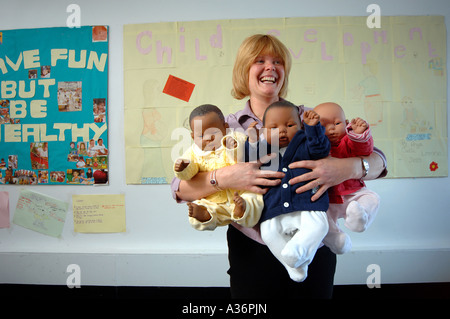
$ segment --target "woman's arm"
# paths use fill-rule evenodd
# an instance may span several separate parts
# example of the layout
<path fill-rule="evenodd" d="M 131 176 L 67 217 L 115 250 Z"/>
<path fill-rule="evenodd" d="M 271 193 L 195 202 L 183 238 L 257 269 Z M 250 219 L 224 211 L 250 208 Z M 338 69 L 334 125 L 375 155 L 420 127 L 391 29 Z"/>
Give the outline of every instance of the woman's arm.
<path fill-rule="evenodd" d="M 179 184 L 178 188 L 175 193 L 177 200 L 182 201 L 186 201 L 191 202 L 197 199 L 203 198 L 216 192 L 218 190 L 209 182 L 210 178 L 210 172 L 198 172 L 194 177 L 187 181 L 182 179 Z"/>
<path fill-rule="evenodd" d="M 363 169 L 360 157 L 340 158 L 328 157 L 323 159 L 312 161 L 299 161 L 290 164 L 289 168 L 307 168 L 312 170 L 311 172 L 295 177 L 290 180 L 290 184 L 295 184 L 301 182 L 310 182 L 298 188 L 296 193 L 301 193 L 314 188 L 320 186 L 319 190 L 311 198 L 313 201 L 317 199 L 329 188 L 339 184 L 348 179 L 360 179 L 363 175 Z M 377 152 L 373 152 L 371 155 L 362 157 L 368 161 L 370 169 L 367 175 L 362 180 L 372 180 L 377 178 L 382 174 L 385 169 L 385 162 Z"/>
<path fill-rule="evenodd" d="M 221 189 L 226 189 L 230 188 L 240 190 L 245 190 L 260 194 L 263 194 L 267 192 L 266 186 L 274 186 L 280 183 L 284 173 L 272 171 L 260 170 L 261 161 L 250 163 L 239 163 L 216 170 L 216 178 L 218 185 Z M 211 172 L 201 172 L 188 181 L 180 181 L 179 187 L 175 192 L 177 200 L 186 201 L 191 201 L 202 198 L 217 192 L 217 188 L 210 183 L 211 177 Z"/>

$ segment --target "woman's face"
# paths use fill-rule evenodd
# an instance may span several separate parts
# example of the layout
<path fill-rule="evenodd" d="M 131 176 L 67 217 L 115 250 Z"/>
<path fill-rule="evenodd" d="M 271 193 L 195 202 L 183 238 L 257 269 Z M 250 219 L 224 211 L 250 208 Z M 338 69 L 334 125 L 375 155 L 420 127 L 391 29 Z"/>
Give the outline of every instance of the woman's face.
<path fill-rule="evenodd" d="M 278 97 L 284 82 L 285 76 L 285 70 L 281 59 L 268 55 L 261 55 L 256 58 L 249 70 L 249 84 L 250 96 L 273 97 Z"/>

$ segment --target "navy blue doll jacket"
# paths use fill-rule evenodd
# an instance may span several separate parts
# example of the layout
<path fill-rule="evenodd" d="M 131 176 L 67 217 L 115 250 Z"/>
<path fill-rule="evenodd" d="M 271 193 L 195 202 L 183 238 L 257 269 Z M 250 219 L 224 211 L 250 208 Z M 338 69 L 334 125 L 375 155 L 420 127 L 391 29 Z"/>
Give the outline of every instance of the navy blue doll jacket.
<path fill-rule="evenodd" d="M 278 171 L 286 173 L 279 186 L 271 187 L 264 196 L 264 207 L 260 221 L 261 222 L 280 215 L 296 211 L 328 211 L 329 202 L 327 191 L 317 201 L 311 202 L 312 191 L 308 191 L 300 194 L 294 193 L 297 188 L 307 183 L 307 182 L 298 183 L 294 185 L 289 185 L 289 180 L 296 176 L 309 172 L 311 169 L 299 168 L 291 169 L 287 166 L 291 163 L 302 160 L 315 160 L 328 156 L 330 151 L 330 142 L 326 136 L 324 127 L 319 123 L 313 127 L 305 124 L 305 130 L 299 130 L 289 144 L 283 156 L 279 155 L 279 159 Z M 257 143 L 257 158 L 271 153 L 271 146 L 265 141 Z M 251 159 L 248 152 L 253 152 L 247 141 L 246 148 L 246 160 Z M 267 153 L 259 154 L 261 149 L 264 150 L 267 146 Z M 273 160 L 262 166 L 270 166 Z"/>

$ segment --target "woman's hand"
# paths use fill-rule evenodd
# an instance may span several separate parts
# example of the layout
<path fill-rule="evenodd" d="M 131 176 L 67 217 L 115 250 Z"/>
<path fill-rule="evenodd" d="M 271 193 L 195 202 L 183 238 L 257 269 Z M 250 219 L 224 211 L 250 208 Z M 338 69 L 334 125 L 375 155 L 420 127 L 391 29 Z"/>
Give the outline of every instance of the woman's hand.
<path fill-rule="evenodd" d="M 239 163 L 216 170 L 216 180 L 220 189 L 227 189 L 244 190 L 253 192 L 259 194 L 264 194 L 269 190 L 265 187 L 271 186 L 275 186 L 281 183 L 281 178 L 284 178 L 284 173 L 275 171 L 261 170 L 259 169 L 261 165 L 272 158 L 273 153 L 262 158 L 261 161 L 244 163 L 244 162 Z M 181 201 L 193 201 L 197 199 L 204 198 L 218 191 L 210 182 L 211 172 L 198 172 L 193 178 L 188 181 L 184 180 L 180 181 L 179 188 L 176 194 L 177 199 Z"/>
<path fill-rule="evenodd" d="M 360 179 L 363 175 L 362 165 L 360 157 L 341 158 L 335 158 L 330 156 L 319 160 L 309 160 L 294 162 L 289 165 L 290 168 L 307 168 L 312 170 L 312 171 L 296 177 L 292 178 L 289 183 L 292 185 L 301 182 L 310 182 L 296 189 L 297 194 L 310 190 L 314 188 L 319 187 L 316 193 L 312 196 L 311 200 L 314 201 L 318 199 L 328 188 L 339 184 L 349 179 Z M 370 169 L 368 175 L 363 178 L 365 180 L 372 180 L 378 178 L 385 169 L 384 162 L 381 156 L 374 151 L 371 155 L 363 157 L 364 159 L 368 161 Z"/>
<path fill-rule="evenodd" d="M 309 160 L 294 162 L 289 165 L 290 168 L 304 168 L 311 169 L 312 171 L 293 178 L 288 182 L 292 185 L 301 182 L 310 182 L 296 189 L 297 194 L 319 187 L 316 193 L 312 196 L 311 200 L 314 201 L 318 199 L 329 188 L 339 184 L 344 181 L 352 178 L 356 178 L 357 172 L 361 172 L 362 168 L 360 168 L 360 158 L 348 158 L 340 159 L 328 156 L 330 157 L 318 160 Z"/>
<path fill-rule="evenodd" d="M 219 184 L 220 188 L 225 189 L 229 188 L 233 189 L 244 190 L 260 194 L 265 194 L 268 186 L 275 186 L 279 184 L 284 176 L 284 173 L 275 171 L 260 170 L 260 166 L 264 163 L 267 162 L 276 155 L 271 154 L 264 157 L 256 162 L 240 163 L 222 168 L 216 171 L 216 177 Z"/>

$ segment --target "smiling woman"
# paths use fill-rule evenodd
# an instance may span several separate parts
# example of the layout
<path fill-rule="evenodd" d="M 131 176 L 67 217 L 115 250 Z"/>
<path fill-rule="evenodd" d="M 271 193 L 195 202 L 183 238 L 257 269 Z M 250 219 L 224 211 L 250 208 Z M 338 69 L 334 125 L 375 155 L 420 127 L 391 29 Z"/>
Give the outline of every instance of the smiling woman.
<path fill-rule="evenodd" d="M 274 37 L 267 35 L 255 35 L 245 40 L 246 45 L 242 45 L 238 52 L 233 71 L 233 89 L 232 94 L 235 98 L 240 100 L 250 95 L 249 78 L 250 69 L 259 66 L 259 68 L 270 67 L 275 68 L 275 73 L 261 74 L 260 81 L 263 79 L 262 75 L 268 76 L 265 81 L 271 78 L 269 82 L 275 82 L 282 88 L 279 88 L 279 97 L 285 97 L 287 93 L 288 82 L 288 78 L 291 68 L 292 62 L 290 53 L 282 43 Z M 282 74 L 277 74 L 276 72 L 282 72 Z"/>
<path fill-rule="evenodd" d="M 285 268 L 273 255 L 262 239 L 259 224 L 251 228 L 232 222 L 227 234 L 231 295 L 238 298 L 302 297 L 315 298 L 330 298 L 332 294 L 333 281 L 336 262 L 336 255 L 332 253 L 328 247 L 318 249 L 313 261 L 310 265 L 307 279 L 301 283 L 291 280 Z M 270 35 L 256 34 L 245 39 L 239 48 L 233 71 L 233 88 L 232 95 L 237 99 L 249 98 L 243 109 L 226 117 L 226 121 L 231 129 L 246 130 L 254 124 L 257 129 L 261 129 L 264 112 L 272 103 L 283 99 L 286 95 L 289 75 L 291 67 L 291 55 L 286 46 L 275 37 Z M 293 162 L 282 171 L 260 170 L 261 162 L 239 163 L 215 170 L 214 180 L 223 189 L 233 189 L 244 190 L 265 195 L 271 187 L 280 184 L 282 178 L 297 168 L 305 168 L 307 172 L 289 179 L 289 186 L 301 183 L 306 185 L 296 188 L 296 193 L 304 193 L 320 185 L 317 192 L 310 198 L 312 202 L 317 201 L 328 188 L 351 178 L 361 178 L 361 158 L 336 159 L 328 157 L 320 160 Z M 217 191 L 211 184 L 211 178 L 209 174 L 199 173 L 189 181 L 174 180 L 171 185 L 176 201 L 193 201 L 213 194 Z M 373 175 L 365 176 L 373 178 L 380 176 L 384 169 L 382 155 L 374 154 L 368 157 Z M 299 106 L 299 117 L 303 118 L 305 111 L 304 106 Z"/>
<path fill-rule="evenodd" d="M 265 99 L 268 97 L 273 97 L 275 92 L 280 92 L 284 85 L 285 75 L 284 65 L 282 61 L 279 57 L 274 57 L 271 55 L 264 55 L 256 57 L 257 58 L 250 68 L 249 73 L 249 90 L 252 92 L 257 92 L 257 94 L 253 95 L 253 99 Z"/>

